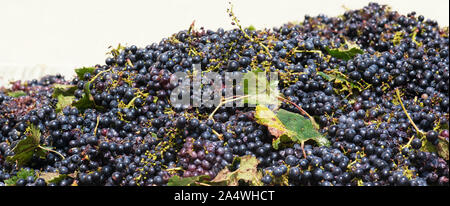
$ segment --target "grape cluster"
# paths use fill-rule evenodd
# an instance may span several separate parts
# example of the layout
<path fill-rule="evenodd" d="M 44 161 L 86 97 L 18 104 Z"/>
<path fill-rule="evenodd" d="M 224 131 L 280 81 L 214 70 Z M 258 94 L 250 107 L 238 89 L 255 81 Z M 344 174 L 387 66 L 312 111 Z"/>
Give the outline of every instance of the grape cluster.
<path fill-rule="evenodd" d="M 182 149 L 178 152 L 179 157 L 179 161 L 184 170 L 183 177 L 189 177 L 203 175 L 207 175 L 213 177 L 215 177 L 219 171 L 232 162 L 233 158 L 232 154 L 228 151 L 229 149 L 228 147 L 216 146 L 221 142 L 213 142 L 208 140 L 204 140 L 201 138 L 194 141 L 192 138 L 187 138 L 184 144 Z"/>
<path fill-rule="evenodd" d="M 135 45 L 113 49 L 103 65 L 96 65 L 94 69 L 67 81 L 60 75 L 24 82 L 13 82 L 10 89 L 0 88 L 0 185 L 6 185 L 13 179 L 16 186 L 73 185 L 138 186 L 166 185 L 172 176 L 189 177 L 204 175 L 212 179 L 222 170 L 231 166 L 236 158 L 249 155 L 258 159 L 258 170 L 262 174 L 260 180 L 264 185 L 377 186 L 387 185 L 406 186 L 448 185 L 449 170 L 448 163 L 449 75 L 448 32 L 435 22 L 413 12 L 403 16 L 383 5 L 371 3 L 362 9 L 346 11 L 341 17 L 306 16 L 302 24 L 289 23 L 271 29 L 259 30 L 238 28 L 226 31 L 222 28 L 216 31 L 190 28 L 142 48 Z M 320 126 L 319 132 L 330 141 L 330 146 L 318 146 L 314 141 L 296 142 L 274 150 L 272 142 L 275 138 L 266 127 L 255 120 L 253 107 L 221 107 L 217 109 L 206 105 L 198 107 L 171 104 L 170 95 L 177 86 L 171 79 L 176 72 L 193 73 L 193 64 L 200 64 L 202 71 L 227 72 L 235 71 L 246 73 L 256 68 L 278 73 L 280 78 L 278 86 L 281 94 L 291 103 L 283 102 L 279 108 L 300 114 L 298 107 L 313 117 Z M 13 148 L 26 137 L 31 124 L 41 131 L 40 145 L 53 148 L 42 156 L 35 154 L 23 165 L 6 160 L 15 155 Z M 72 102 L 93 101 L 87 108 L 73 105 L 59 108 L 60 99 L 54 95 L 56 84 L 74 87 Z M 362 52 L 346 59 L 330 55 L 332 49 L 346 50 L 357 46 Z M 213 90 L 205 86 L 200 94 L 189 93 L 194 102 Z M 62 178 L 51 182 L 38 174 L 58 173 Z M 22 168 L 35 174 L 23 178 L 20 174 Z M 23 92 L 18 97 L 10 94 L 15 92 Z"/>

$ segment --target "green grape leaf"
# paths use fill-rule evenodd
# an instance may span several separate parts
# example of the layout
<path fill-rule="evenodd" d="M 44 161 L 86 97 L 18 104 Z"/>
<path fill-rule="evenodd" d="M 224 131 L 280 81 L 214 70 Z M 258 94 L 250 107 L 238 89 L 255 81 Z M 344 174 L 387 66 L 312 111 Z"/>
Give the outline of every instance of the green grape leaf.
<path fill-rule="evenodd" d="M 41 136 L 40 130 L 33 125 L 30 126 L 30 131 L 28 134 L 25 139 L 19 141 L 15 147 L 13 148 L 13 152 L 16 154 L 30 150 L 30 148 L 33 148 L 38 146 L 40 141 L 40 134 Z"/>
<path fill-rule="evenodd" d="M 436 146 L 435 146 L 430 142 L 425 139 L 422 144 L 421 150 L 425 152 L 436 153 L 437 153 L 437 149 Z"/>
<path fill-rule="evenodd" d="M 75 85 L 68 85 L 58 84 L 54 84 L 53 87 L 54 90 L 53 91 L 52 97 L 56 98 L 61 95 L 66 96 L 74 96 L 74 93 L 77 88 L 77 86 Z"/>
<path fill-rule="evenodd" d="M 241 157 L 240 158 L 240 167 L 235 171 L 237 180 L 242 180 L 246 182 L 250 182 L 253 185 L 260 185 L 260 180 L 261 174 L 258 174 L 257 165 L 258 167 L 259 162 L 256 157 L 255 157 L 249 155 Z"/>
<path fill-rule="evenodd" d="M 276 115 L 273 111 L 266 107 L 261 105 L 257 105 L 255 113 L 255 118 L 257 123 L 268 127 L 268 130 L 275 138 L 273 142 L 274 148 L 277 149 L 281 141 L 285 142 L 286 141 L 290 139 L 289 136 L 293 136 L 296 134 L 289 130 L 288 130 L 284 124 L 278 119 Z"/>
<path fill-rule="evenodd" d="M 68 177 L 68 175 L 64 174 L 60 174 L 57 172 L 48 172 L 44 173 L 41 173 L 38 177 L 44 179 L 46 183 L 58 183 L 64 179 Z"/>
<path fill-rule="evenodd" d="M 421 151 L 433 153 L 437 153 L 439 156 L 448 161 L 449 159 L 449 145 L 446 141 L 439 139 L 437 145 L 434 145 L 430 142 L 426 140 L 424 140 L 422 144 Z"/>
<path fill-rule="evenodd" d="M 329 141 L 320 134 L 314 127 L 312 122 L 299 114 L 280 109 L 277 113 L 277 118 L 285 125 L 288 130 L 292 131 L 295 135 L 291 137 L 294 142 L 299 143 L 304 142 L 308 140 L 312 140 L 316 142 L 320 146 L 329 146 Z"/>
<path fill-rule="evenodd" d="M 77 88 L 75 85 L 68 85 L 56 84 L 54 85 L 53 86 L 53 92 L 52 96 L 55 98 L 57 98 L 58 102 L 55 109 L 58 113 L 62 111 L 65 107 L 70 106 L 72 105 L 73 101 L 75 98 L 74 93 Z"/>
<path fill-rule="evenodd" d="M 16 176 L 14 177 L 12 177 L 6 180 L 4 180 L 4 182 L 6 185 L 7 186 L 14 186 L 16 183 L 18 179 Z"/>
<path fill-rule="evenodd" d="M 75 72 L 80 80 L 85 80 L 84 77 L 84 76 L 86 73 L 90 73 L 93 74 L 95 70 L 95 68 L 93 67 L 85 67 L 81 68 L 75 69 Z"/>
<path fill-rule="evenodd" d="M 88 95 L 84 94 L 82 98 L 78 101 L 75 102 L 71 105 L 73 106 L 82 111 L 83 111 L 90 108 L 95 108 L 95 104 L 92 99 L 90 95 Z"/>
<path fill-rule="evenodd" d="M 219 184 L 224 184 L 230 186 L 239 186 L 240 182 L 244 182 L 252 186 L 259 186 L 263 185 L 261 181 L 262 174 L 257 168 L 259 162 L 256 157 L 249 155 L 240 157 L 236 157 L 234 161 L 239 161 L 239 168 L 234 171 L 232 171 L 227 167 L 220 171 L 216 177 L 210 182 L 214 183 Z"/>
<path fill-rule="evenodd" d="M 29 125 L 31 126 L 27 128 L 26 135 L 26 139 L 20 140 L 17 144 L 12 150 L 15 154 L 13 156 L 9 156 L 5 159 L 11 163 L 17 163 L 17 166 L 22 166 L 28 163 L 34 155 L 40 158 L 45 158 L 46 154 L 50 151 L 56 153 L 64 158 L 63 156 L 50 148 L 41 146 L 40 143 L 41 133 L 39 129 L 33 125 Z"/>
<path fill-rule="evenodd" d="M 99 110 L 103 109 L 103 107 L 95 105 L 94 99 L 91 93 L 90 87 L 91 85 L 95 80 L 97 78 L 103 73 L 111 70 L 109 68 L 108 70 L 102 71 L 96 75 L 90 80 L 85 84 L 84 89 L 84 93 L 81 99 L 80 99 L 71 105 L 82 111 L 83 111 L 90 108 L 100 109 Z"/>
<path fill-rule="evenodd" d="M 30 147 L 29 150 L 26 150 L 22 152 L 16 154 L 12 156 L 8 156 L 6 160 L 11 163 L 13 163 L 17 161 L 17 165 L 20 166 L 24 165 L 30 161 L 33 156 L 34 153 L 36 148 L 32 147 Z"/>
<path fill-rule="evenodd" d="M 178 176 L 174 175 L 176 176 L 172 176 L 168 181 L 167 185 L 170 186 L 194 186 L 198 185 L 199 182 L 202 182 L 210 178 L 208 175 L 204 175 L 191 177 L 182 178 Z"/>
<path fill-rule="evenodd" d="M 4 183 L 8 186 L 14 186 L 16 184 L 17 180 L 21 179 L 25 179 L 30 176 L 35 177 L 35 172 L 34 170 L 30 170 L 22 168 L 17 172 L 16 176 L 14 176 L 4 181 Z"/>
<path fill-rule="evenodd" d="M 337 93 L 339 93 L 339 91 L 346 91 L 350 93 L 352 93 L 353 88 L 354 89 L 358 89 L 356 90 L 361 91 L 365 90 L 362 87 L 357 84 L 353 83 L 352 80 L 347 79 L 344 75 L 337 71 L 333 70 L 328 73 L 321 72 L 316 73 L 325 79 L 325 80 L 338 84 L 342 87 L 340 90 L 339 88 Z"/>
<path fill-rule="evenodd" d="M 328 140 L 319 133 L 314 127 L 312 122 L 301 115 L 296 113 L 290 112 L 282 109 L 278 110 L 276 114 L 265 106 L 257 105 L 255 113 L 255 118 L 258 124 L 267 126 L 269 131 L 275 138 L 272 143 L 273 149 L 278 149 L 281 145 L 291 143 L 303 143 L 309 140 L 313 140 L 320 146 L 325 146 L 330 144 Z"/>
<path fill-rule="evenodd" d="M 36 150 L 39 150 L 39 146 L 40 138 L 41 134 L 38 128 L 33 125 L 29 126 L 29 131 L 25 139 L 19 141 L 15 147 L 11 150 L 15 153 L 13 154 L 15 155 L 7 157 L 7 161 L 11 163 L 13 163 L 17 161 L 18 166 L 21 166 L 29 162 Z"/>
<path fill-rule="evenodd" d="M 75 102 L 73 102 L 72 106 L 73 106 L 82 111 L 83 111 L 90 108 L 95 108 L 96 106 L 94 102 L 94 100 L 90 92 L 90 82 L 87 82 L 84 89 L 84 93 L 82 97 L 82 98 Z"/>
<path fill-rule="evenodd" d="M 17 177 L 21 179 L 25 179 L 30 176 L 35 177 L 35 172 L 36 171 L 32 170 L 21 168 L 21 170 L 17 173 Z"/>
<path fill-rule="evenodd" d="M 438 154 L 444 159 L 448 161 L 449 161 L 449 143 L 443 140 L 439 139 L 439 142 L 437 146 L 436 146 Z"/>
<path fill-rule="evenodd" d="M 364 53 L 362 49 L 358 48 L 360 47 L 354 43 L 350 42 L 347 41 L 346 43 L 348 47 L 348 49 L 342 47 L 334 49 L 331 49 L 327 47 L 326 49 L 329 55 L 336 58 L 344 60 L 346 60 L 346 61 L 351 59 L 358 54 L 362 54 Z"/>
<path fill-rule="evenodd" d="M 449 128 L 449 124 L 441 124 L 440 129 L 444 130 L 444 129 L 448 130 Z"/>
<path fill-rule="evenodd" d="M 71 106 L 75 98 L 74 96 L 66 96 L 60 95 L 57 97 L 58 101 L 56 105 L 55 111 L 59 113 L 60 112 L 66 107 L 69 106 Z"/>
<path fill-rule="evenodd" d="M 315 139 L 315 143 L 316 141 L 318 145 L 321 146 L 327 146 L 327 147 L 331 145 L 330 141 L 325 137 L 321 135 L 319 137 L 318 135 Z"/>
<path fill-rule="evenodd" d="M 25 92 L 20 90 L 21 91 L 8 92 L 7 95 L 15 98 L 23 96 L 27 96 L 27 92 L 26 94 Z"/>
<path fill-rule="evenodd" d="M 333 76 L 329 76 L 331 75 L 325 74 L 326 73 L 319 71 L 321 72 L 316 73 L 321 76 L 326 80 L 329 81 L 333 81 L 335 77 Z"/>

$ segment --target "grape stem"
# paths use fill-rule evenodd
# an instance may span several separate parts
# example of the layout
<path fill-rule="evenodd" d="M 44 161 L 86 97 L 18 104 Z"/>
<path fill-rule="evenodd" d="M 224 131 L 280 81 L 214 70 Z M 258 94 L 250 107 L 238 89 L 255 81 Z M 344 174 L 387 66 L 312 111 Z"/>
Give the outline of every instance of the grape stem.
<path fill-rule="evenodd" d="M 415 128 L 416 132 L 420 135 L 420 134 L 424 135 L 426 133 L 422 131 L 421 131 L 413 121 L 406 109 L 401 99 L 400 92 L 398 88 L 396 88 L 395 91 L 398 99 L 404 112 L 414 128 Z"/>
<path fill-rule="evenodd" d="M 212 131 L 217 137 L 218 135 L 218 139 L 223 140 L 223 135 L 219 134 L 218 132 L 213 129 L 212 130 Z"/>
<path fill-rule="evenodd" d="M 290 104 L 296 107 L 301 113 L 309 118 L 315 128 L 317 129 L 321 128 L 319 126 L 311 115 L 310 115 L 304 110 L 299 106 L 293 102 L 287 99 L 280 96 L 277 96 L 278 99 L 285 102 Z M 235 101 L 242 99 L 247 98 L 252 95 L 244 95 L 246 96 L 235 97 L 235 96 L 223 99 L 225 100 L 220 102 L 220 103 L 215 109 L 209 116 L 208 119 L 213 119 L 214 114 L 215 114 L 220 107 L 227 103 Z"/>
<path fill-rule="evenodd" d="M 398 88 L 396 88 L 395 91 L 398 99 L 404 112 L 414 128 L 419 135 L 425 135 L 427 134 L 423 131 L 419 129 L 410 116 L 405 107 L 401 99 L 400 92 Z M 448 140 L 442 136 L 439 135 L 438 138 L 440 139 L 448 142 Z M 412 140 L 412 137 L 411 138 Z"/>
<path fill-rule="evenodd" d="M 312 116 L 311 116 L 304 110 L 299 106 L 293 102 L 287 99 L 280 96 L 278 96 L 278 100 L 279 99 L 290 104 L 294 106 L 304 115 L 308 117 L 316 129 L 319 129 L 320 128 L 318 124 L 317 124 Z"/>
<path fill-rule="evenodd" d="M 221 101 L 217 107 L 215 109 L 209 116 L 208 119 L 213 119 L 214 121 L 213 117 L 214 115 L 220 107 L 227 103 L 237 101 L 237 100 L 246 98 L 250 96 L 251 95 L 244 95 L 246 96 L 236 97 L 231 97 L 233 98 L 228 100 L 222 101 Z"/>
<path fill-rule="evenodd" d="M 96 125 L 94 131 L 94 136 L 96 136 L 99 123 L 100 117 L 99 115 L 97 118 L 97 120 Z"/>
<path fill-rule="evenodd" d="M 197 184 L 201 186 L 212 186 L 210 185 L 205 183 L 199 182 L 194 182 Z"/>
<path fill-rule="evenodd" d="M 60 153 L 54 150 L 49 148 L 43 147 L 41 145 L 37 146 L 42 149 L 47 151 L 52 152 L 58 155 L 63 159 L 65 159 L 65 157 Z"/>
<path fill-rule="evenodd" d="M 304 158 L 306 159 L 307 157 L 304 147 L 304 141 L 301 142 L 301 147 Z"/>
<path fill-rule="evenodd" d="M 272 58 L 272 56 L 268 47 L 261 42 L 256 40 L 247 34 L 239 23 L 239 21 L 235 15 L 234 16 L 233 10 L 233 6 L 230 1 L 230 9 L 228 9 L 228 12 L 233 21 L 233 22 L 239 29 L 247 39 L 248 39 L 252 42 L 258 43 L 257 44 L 261 47 L 262 47 L 270 58 Z"/>
<path fill-rule="evenodd" d="M 406 145 L 402 146 L 401 149 L 408 148 L 409 148 L 411 144 L 413 139 L 414 139 L 414 135 L 411 137 L 410 138 Z"/>
<path fill-rule="evenodd" d="M 126 61 L 128 65 L 130 65 L 131 67 L 135 67 L 134 66 L 131 61 L 132 60 L 128 59 Z"/>

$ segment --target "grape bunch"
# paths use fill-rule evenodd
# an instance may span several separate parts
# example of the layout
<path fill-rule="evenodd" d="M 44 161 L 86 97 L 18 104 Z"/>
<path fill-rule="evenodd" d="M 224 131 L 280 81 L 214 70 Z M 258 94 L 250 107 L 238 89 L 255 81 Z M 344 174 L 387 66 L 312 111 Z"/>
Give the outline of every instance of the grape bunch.
<path fill-rule="evenodd" d="M 158 186 L 173 185 L 174 178 L 201 178 L 203 184 L 218 184 L 217 177 L 251 171 L 254 179 L 224 180 L 227 185 L 341 186 L 449 186 L 448 128 L 449 124 L 449 47 L 448 28 L 442 28 L 437 23 L 413 12 L 402 15 L 385 5 L 371 3 L 360 9 L 347 11 L 339 17 L 317 16 L 306 15 L 302 23 L 289 23 L 269 29 L 257 30 L 251 27 L 243 28 L 232 11 L 228 10 L 236 29 L 196 29 L 194 23 L 187 29 L 144 47 L 120 45 L 111 51 L 104 64 L 77 69 L 77 76 L 68 80 L 59 75 L 43 77 L 39 80 L 12 82 L 9 88 L 0 88 L 0 185 L 33 186 Z M 230 107 L 220 106 L 172 104 L 170 96 L 179 85 L 172 80 L 178 71 L 194 75 L 193 65 L 200 65 L 202 72 L 216 72 L 222 76 L 229 72 L 252 73 L 258 68 L 268 72 L 277 72 L 279 79 L 276 86 L 280 94 L 281 103 L 271 111 L 281 109 L 302 116 L 315 127 L 314 131 L 324 138 L 327 144 L 321 144 L 315 139 L 286 141 L 275 147 L 278 137 L 274 126 L 265 124 L 257 114 L 257 109 L 246 104 Z M 190 85 L 191 92 L 182 91 L 196 101 L 214 92 L 213 87 L 204 87 L 203 82 Z M 250 168 L 244 157 L 251 157 L 256 163 Z M 222 94 L 239 86 L 230 88 L 222 84 Z M 199 93 L 191 91 L 196 87 L 202 88 Z M 25 146 L 33 149 L 25 151 Z"/>

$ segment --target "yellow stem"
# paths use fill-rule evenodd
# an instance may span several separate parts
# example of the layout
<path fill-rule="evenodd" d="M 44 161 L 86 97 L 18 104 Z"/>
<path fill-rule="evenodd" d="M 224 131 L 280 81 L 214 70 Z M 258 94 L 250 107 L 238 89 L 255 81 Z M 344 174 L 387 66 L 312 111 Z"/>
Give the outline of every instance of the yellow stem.
<path fill-rule="evenodd" d="M 96 136 L 99 123 L 100 116 L 97 116 L 97 120 L 96 125 L 94 131 L 94 136 Z"/>
<path fill-rule="evenodd" d="M 396 88 L 395 91 L 398 99 L 404 112 L 414 128 L 415 128 L 416 132 L 420 135 L 421 133 L 422 135 L 426 133 L 422 131 L 421 131 L 416 125 L 413 121 L 409 114 L 408 113 L 401 99 L 400 93 L 398 88 Z"/>

